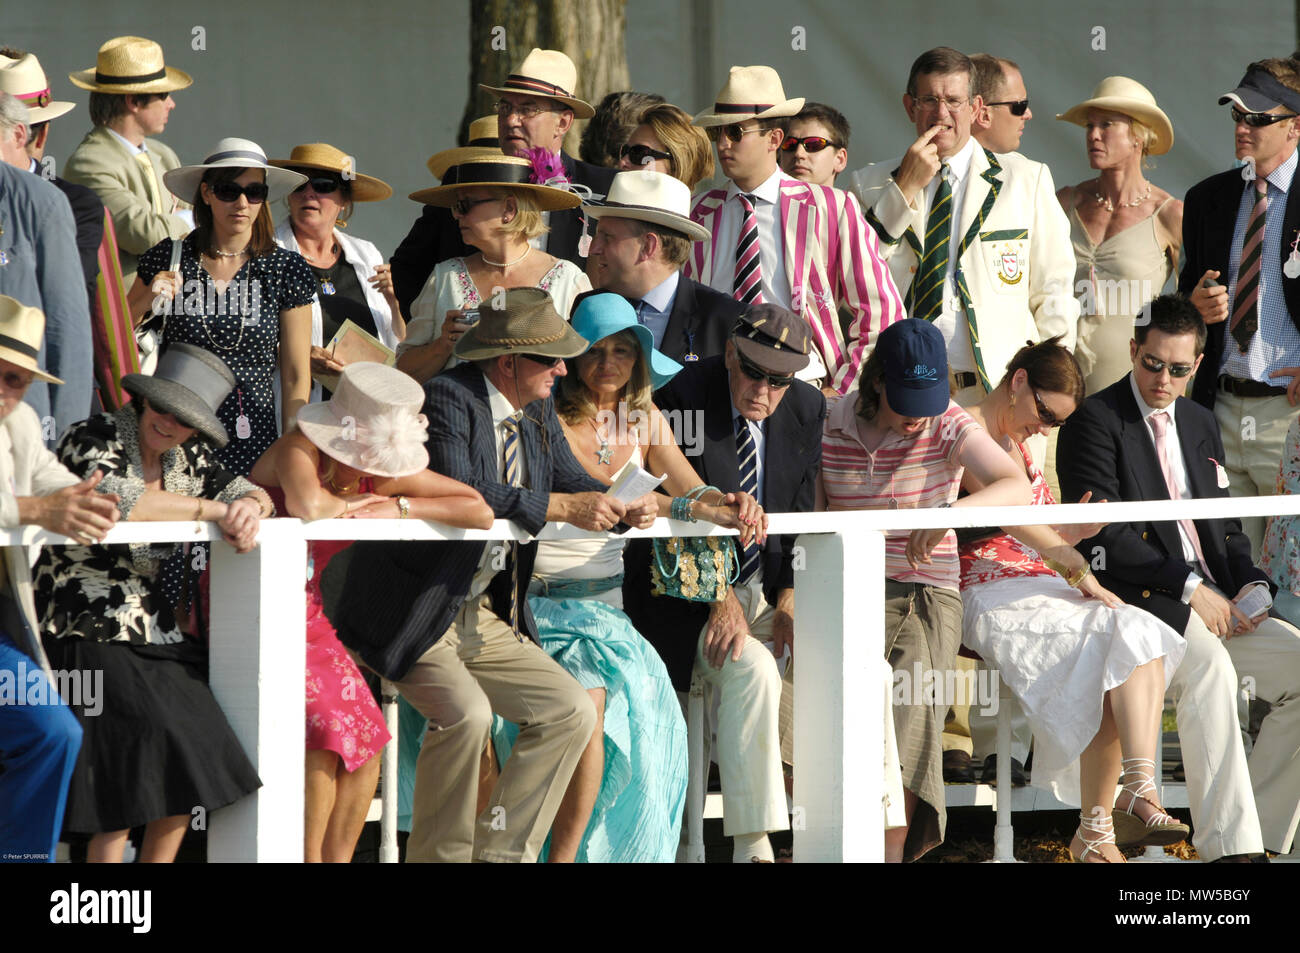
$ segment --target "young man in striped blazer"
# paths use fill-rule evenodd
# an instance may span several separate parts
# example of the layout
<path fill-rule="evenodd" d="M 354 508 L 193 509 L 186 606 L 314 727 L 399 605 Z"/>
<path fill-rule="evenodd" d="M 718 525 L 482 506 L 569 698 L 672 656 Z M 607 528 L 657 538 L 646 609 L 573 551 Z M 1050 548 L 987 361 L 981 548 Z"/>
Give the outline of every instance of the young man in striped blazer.
<path fill-rule="evenodd" d="M 707 191 L 696 201 L 690 218 L 709 230 L 710 238 L 696 244 L 685 269 L 687 276 L 748 304 L 769 303 L 794 311 L 808 324 L 813 343 L 811 359 L 801 378 L 822 386 L 826 394 L 844 394 L 856 384 L 860 368 L 879 331 L 904 316 L 902 300 L 880 252 L 877 239 L 854 199 L 843 191 L 794 180 L 779 169 L 776 158 L 788 121 L 802 109 L 803 98 L 786 100 L 779 76 L 768 66 L 735 67 L 713 106 L 695 117 L 694 124 L 706 128 L 716 145 L 720 166 L 731 181 L 727 188 Z M 840 324 L 840 307 L 853 316 L 846 329 Z"/>

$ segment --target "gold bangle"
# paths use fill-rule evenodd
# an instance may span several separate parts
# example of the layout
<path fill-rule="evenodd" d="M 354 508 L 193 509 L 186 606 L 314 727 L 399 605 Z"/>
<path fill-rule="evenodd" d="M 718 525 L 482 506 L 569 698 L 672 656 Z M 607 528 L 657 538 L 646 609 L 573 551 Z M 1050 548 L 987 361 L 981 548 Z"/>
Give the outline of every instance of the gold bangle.
<path fill-rule="evenodd" d="M 399 518 L 404 519 L 409 518 L 410 514 L 410 504 L 408 499 L 404 496 L 398 496 L 396 499 L 399 511 Z"/>
<path fill-rule="evenodd" d="M 1085 563 L 1076 573 L 1065 578 L 1067 582 L 1072 588 L 1077 588 L 1091 572 L 1090 564 Z"/>

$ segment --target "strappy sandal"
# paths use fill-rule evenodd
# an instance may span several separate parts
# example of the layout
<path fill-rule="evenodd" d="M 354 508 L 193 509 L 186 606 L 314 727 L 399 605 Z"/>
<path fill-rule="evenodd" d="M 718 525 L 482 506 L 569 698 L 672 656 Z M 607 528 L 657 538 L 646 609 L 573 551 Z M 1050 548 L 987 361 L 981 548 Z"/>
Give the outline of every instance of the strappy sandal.
<path fill-rule="evenodd" d="M 1162 806 L 1146 795 L 1158 793 L 1154 778 L 1155 762 L 1149 759 L 1131 758 L 1122 760 L 1123 778 L 1127 778 L 1121 789 L 1120 796 L 1129 795 L 1128 803 L 1122 808 L 1118 797 L 1114 809 L 1114 826 L 1118 847 L 1153 846 L 1168 846 L 1185 840 L 1190 835 L 1190 828 L 1165 812 Z M 1145 821 L 1133 810 L 1142 801 L 1152 810 Z"/>
<path fill-rule="evenodd" d="M 1074 837 L 1084 846 L 1082 850 L 1077 856 L 1074 851 L 1072 842 L 1068 851 L 1075 863 L 1124 863 L 1123 857 L 1117 861 L 1106 856 L 1100 849 L 1107 844 L 1115 846 L 1116 842 L 1112 817 L 1102 815 L 1092 816 L 1081 813 L 1079 826 Z M 1096 854 L 1098 860 L 1088 860 L 1090 854 Z M 1089 838 L 1089 834 L 1096 835 Z"/>

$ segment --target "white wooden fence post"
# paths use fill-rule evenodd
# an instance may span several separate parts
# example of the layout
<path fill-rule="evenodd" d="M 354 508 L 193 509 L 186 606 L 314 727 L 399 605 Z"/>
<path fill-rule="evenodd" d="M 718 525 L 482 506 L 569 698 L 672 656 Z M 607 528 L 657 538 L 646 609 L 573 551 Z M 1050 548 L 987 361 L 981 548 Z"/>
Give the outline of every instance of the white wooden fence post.
<path fill-rule="evenodd" d="M 256 549 L 238 556 L 225 542 L 211 543 L 211 688 L 264 784 L 256 793 L 212 814 L 209 820 L 209 862 L 302 862 L 303 856 L 305 713 L 305 585 L 306 546 L 298 520 L 263 521 Z"/>
<path fill-rule="evenodd" d="M 795 862 L 879 862 L 884 860 L 882 796 L 884 740 L 880 715 L 883 706 L 877 660 L 883 653 L 884 534 L 878 530 L 858 531 L 799 536 L 795 577 L 797 680 L 795 699 L 795 778 L 792 821 Z"/>

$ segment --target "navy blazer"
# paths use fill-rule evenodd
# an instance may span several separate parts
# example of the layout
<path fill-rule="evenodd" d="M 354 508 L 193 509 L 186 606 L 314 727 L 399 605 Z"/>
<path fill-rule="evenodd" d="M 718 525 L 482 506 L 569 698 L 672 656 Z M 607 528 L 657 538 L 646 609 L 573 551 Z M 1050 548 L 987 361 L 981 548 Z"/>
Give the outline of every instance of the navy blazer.
<path fill-rule="evenodd" d="M 99 272 L 98 253 L 103 236 L 104 216 L 104 206 L 96 193 L 89 188 L 55 177 L 50 181 L 65 195 L 73 212 L 76 225 L 78 251 L 86 281 L 88 295 L 92 303 L 96 296 L 96 285 Z"/>
<path fill-rule="evenodd" d="M 463 242 L 459 228 L 449 209 L 427 206 L 391 257 L 392 275 L 396 294 L 403 313 L 409 315 L 410 307 L 438 263 L 450 258 L 472 254 L 476 250 Z M 550 229 L 545 250 L 556 257 L 569 260 L 581 268 L 585 268 L 585 259 L 577 254 L 582 228 L 581 208 L 550 212 Z M 596 196 L 605 197 L 617 170 L 588 164 L 561 152 L 561 158 L 570 182 L 589 187 Z"/>
<path fill-rule="evenodd" d="M 325 610 L 344 644 L 358 652 L 369 666 L 390 680 L 400 680 L 424 653 L 440 639 L 464 604 L 486 542 L 358 542 L 329 561 L 321 588 L 337 595 L 326 600 Z M 545 526 L 550 492 L 606 491 L 606 486 L 586 473 L 570 451 L 550 398 L 528 404 L 520 427 L 528 487 L 513 487 L 502 482 L 485 377 L 473 363 L 459 365 L 425 383 L 424 412 L 429 420 L 429 468 L 478 489 L 498 519 L 510 519 L 534 535 Z M 527 606 L 527 589 L 536 552 L 536 542 L 519 545 L 518 597 L 521 632 L 537 642 L 536 624 Z M 494 576 L 488 588 L 494 612 L 505 621 L 509 619 L 510 575 L 508 567 Z"/>
<path fill-rule="evenodd" d="M 1057 470 L 1065 500 L 1076 500 L 1089 490 L 1094 500 L 1123 501 L 1170 499 L 1151 435 L 1131 391 L 1131 374 L 1084 401 L 1062 427 L 1057 448 Z M 1181 598 L 1189 572 L 1175 521 L 1144 521 L 1108 525 L 1097 535 L 1077 545 L 1079 552 L 1094 565 L 1098 581 L 1125 601 L 1150 611 L 1180 633 L 1184 633 L 1191 609 Z M 1189 495 L 1196 498 L 1228 498 L 1229 490 L 1218 488 L 1215 461 L 1224 461 L 1224 449 L 1213 413 L 1188 398 L 1179 398 L 1175 406 L 1178 439 L 1187 470 Z M 1213 517 L 1194 521 L 1206 563 L 1218 586 L 1231 600 L 1247 582 L 1266 582 L 1276 591 L 1266 574 L 1252 564 L 1250 543 L 1236 518 Z"/>
<path fill-rule="evenodd" d="M 687 354 L 692 354 L 700 361 L 723 354 L 730 332 L 745 309 L 743 305 L 732 297 L 687 277 L 684 272 L 679 274 L 679 281 L 660 350 L 674 360 L 688 365 L 695 362 L 686 360 Z"/>
<path fill-rule="evenodd" d="M 763 472 L 765 510 L 772 513 L 813 511 L 816 482 L 821 462 L 822 433 L 827 401 L 816 387 L 795 380 L 766 423 Z M 654 396 L 656 403 L 672 422 L 674 413 L 703 413 L 703 434 L 692 431 L 702 443 L 700 455 L 687 457 L 703 481 L 728 493 L 741 489 L 727 369 L 721 356 L 690 364 Z M 650 566 L 651 548 L 648 540 L 630 540 L 625 552 L 624 602 L 627 615 L 662 657 L 677 689 L 688 690 L 699 633 L 707 620 L 708 604 L 651 595 Z M 763 590 L 768 602 L 775 605 L 779 590 L 793 587 L 793 536 L 769 536 L 762 556 Z"/>
<path fill-rule="evenodd" d="M 1192 187 L 1185 198 L 1182 235 L 1183 265 L 1178 284 L 1178 291 L 1190 296 L 1203 273 L 1211 268 L 1220 272 L 1219 283 L 1228 286 L 1231 246 L 1243 191 L 1253 186 L 1242 178 L 1240 170 L 1231 170 L 1209 177 Z M 1212 409 L 1215 403 L 1224 351 L 1227 321 L 1207 325 L 1207 343 L 1201 371 L 1194 378 L 1192 397 L 1199 404 Z M 1288 191 L 1283 226 L 1283 240 L 1275 250 L 1265 249 L 1265 254 L 1275 254 L 1283 264 L 1290 254 L 1291 242 L 1300 230 L 1300 190 L 1294 180 Z M 1300 280 L 1283 277 L 1283 296 L 1292 321 L 1300 331 Z"/>

